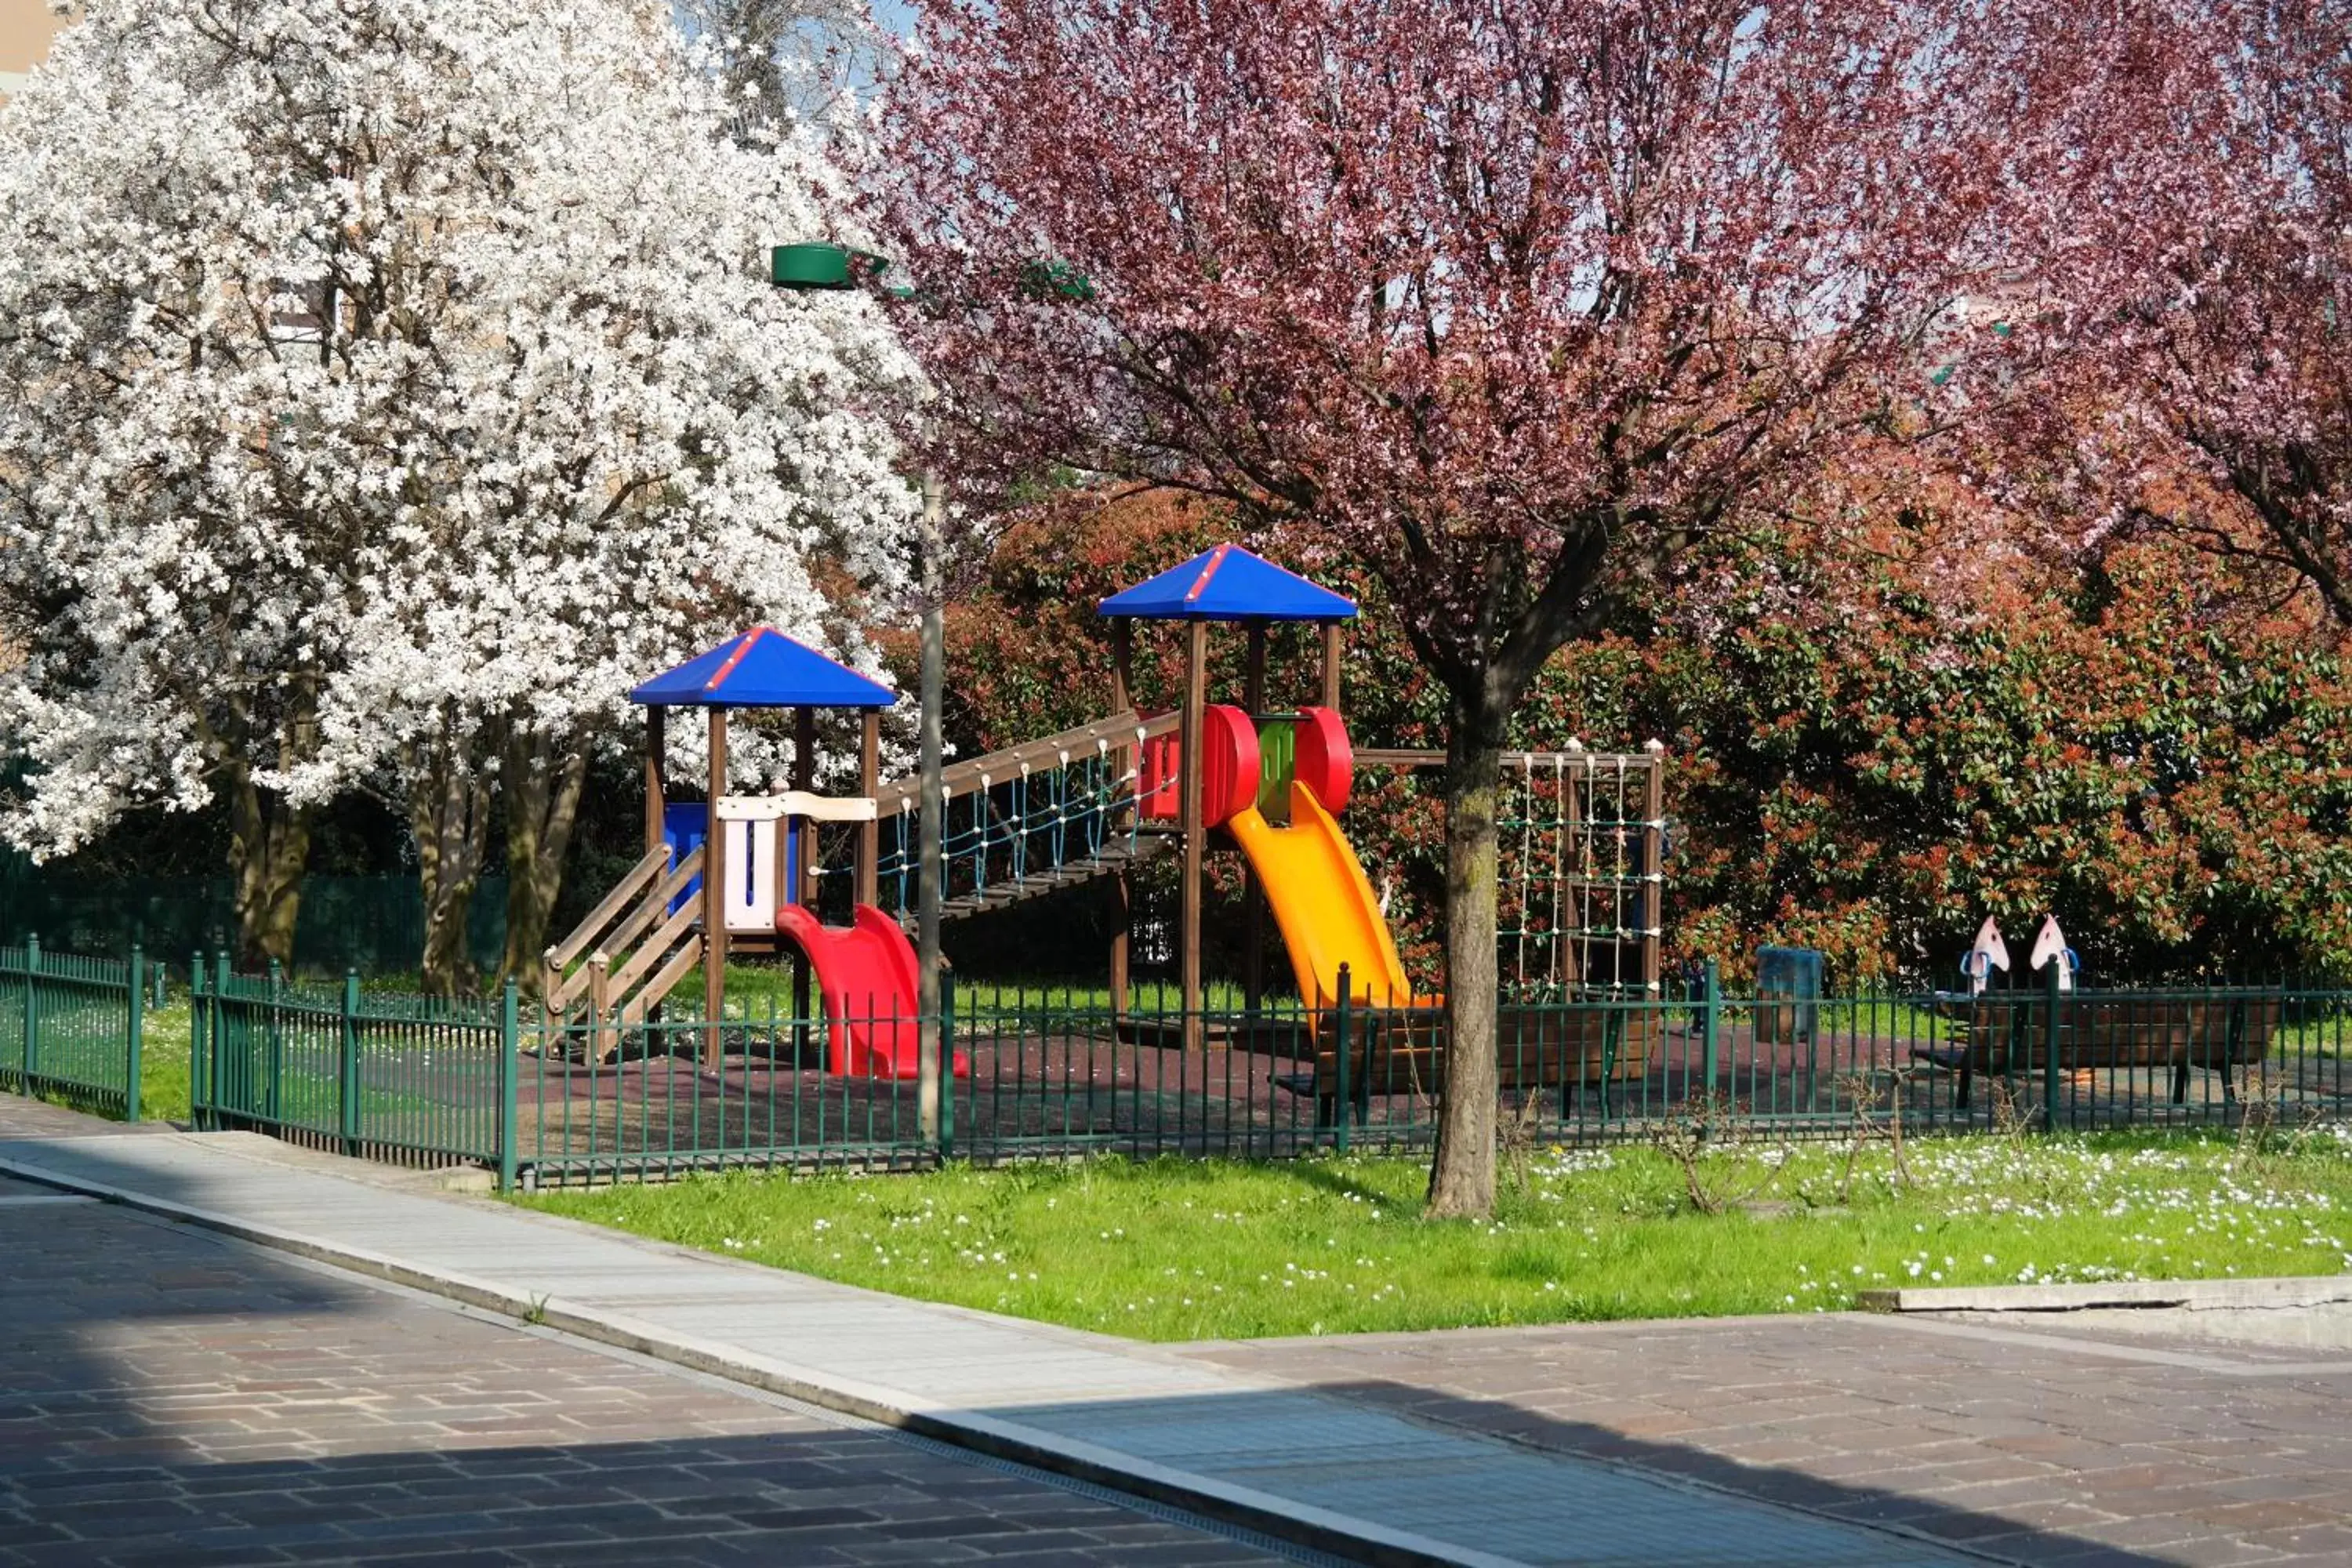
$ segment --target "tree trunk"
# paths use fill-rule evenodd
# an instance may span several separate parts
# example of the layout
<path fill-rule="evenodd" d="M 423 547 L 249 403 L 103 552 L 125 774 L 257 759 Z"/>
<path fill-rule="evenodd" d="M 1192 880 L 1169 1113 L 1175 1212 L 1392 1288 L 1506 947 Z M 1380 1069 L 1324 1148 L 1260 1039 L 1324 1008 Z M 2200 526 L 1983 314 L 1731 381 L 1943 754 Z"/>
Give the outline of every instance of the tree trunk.
<path fill-rule="evenodd" d="M 273 960 L 289 968 L 314 815 L 311 806 L 291 805 L 279 794 L 264 792 L 254 780 L 264 742 L 247 700 L 239 696 L 230 700 L 226 724 L 218 731 L 206 731 L 205 744 L 221 765 L 230 821 L 234 910 L 236 921 L 236 963 L 246 973 L 259 973 Z M 318 742 L 315 703 L 309 681 L 295 681 L 272 746 L 277 765 L 289 768 L 313 756 Z"/>
<path fill-rule="evenodd" d="M 234 910 L 237 924 L 235 962 L 246 973 L 259 973 L 273 960 L 289 968 L 312 823 L 310 808 L 288 805 L 280 795 L 266 795 L 255 784 L 251 762 L 240 756 L 228 762 Z"/>
<path fill-rule="evenodd" d="M 553 737 L 541 731 L 518 726 L 509 728 L 502 765 L 509 880 L 506 939 L 500 978 L 516 978 L 526 994 L 536 998 L 541 992 L 542 960 L 588 765 L 588 749 L 583 736 Z"/>
<path fill-rule="evenodd" d="M 1446 808 L 1447 1047 L 1438 1112 L 1439 1126 L 1428 1194 L 1428 1212 L 1432 1217 L 1480 1217 L 1491 1213 L 1496 1193 L 1497 1088 L 1497 809 L 1504 723 L 1486 702 L 1465 713 L 1458 703 L 1449 730 Z"/>
<path fill-rule="evenodd" d="M 421 963 L 423 990 L 429 995 L 446 997 L 475 994 L 481 977 L 472 960 L 468 940 L 470 910 L 484 868 L 492 793 L 489 778 L 466 737 L 446 715 L 440 734 L 415 748 L 409 759 L 409 816 L 418 857 L 425 920 Z"/>

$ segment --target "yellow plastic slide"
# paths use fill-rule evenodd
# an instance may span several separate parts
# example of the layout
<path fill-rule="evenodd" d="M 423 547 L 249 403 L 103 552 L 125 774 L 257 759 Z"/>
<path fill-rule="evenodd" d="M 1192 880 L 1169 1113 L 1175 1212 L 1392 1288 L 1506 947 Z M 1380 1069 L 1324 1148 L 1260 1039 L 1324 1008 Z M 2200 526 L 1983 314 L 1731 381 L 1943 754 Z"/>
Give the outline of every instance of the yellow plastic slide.
<path fill-rule="evenodd" d="M 1290 957 L 1300 993 L 1310 1007 L 1321 1009 L 1338 999 L 1339 966 L 1348 965 L 1354 1000 L 1383 1006 L 1403 1006 L 1412 1001 L 1411 988 L 1379 904 L 1355 854 L 1332 818 L 1307 785 L 1294 781 L 1289 786 L 1291 826 L 1276 828 L 1254 805 L 1244 809 L 1224 823 L 1248 858 L 1265 890 Z"/>

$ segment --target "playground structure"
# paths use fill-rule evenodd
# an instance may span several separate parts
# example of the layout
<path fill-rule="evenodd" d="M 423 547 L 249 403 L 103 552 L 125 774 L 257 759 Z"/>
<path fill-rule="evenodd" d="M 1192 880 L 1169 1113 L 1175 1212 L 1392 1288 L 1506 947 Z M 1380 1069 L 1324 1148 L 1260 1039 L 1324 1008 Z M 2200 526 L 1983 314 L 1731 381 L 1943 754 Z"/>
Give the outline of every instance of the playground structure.
<path fill-rule="evenodd" d="M 531 1182 L 595 1181 L 750 1165 L 919 1164 L 954 1152 L 979 1161 L 1103 1152 L 1280 1156 L 1322 1147 L 1416 1147 L 1431 1139 L 1452 1051 L 1445 1014 L 1406 973 L 1378 895 L 1340 821 L 1398 792 L 1363 788 L 1362 770 L 1434 765 L 1435 752 L 1352 748 L 1337 705 L 1346 601 L 1228 547 L 1111 599 L 1113 712 L 1100 720 L 942 770 L 949 820 L 936 863 L 915 852 L 916 780 L 880 781 L 880 714 L 895 693 L 766 628 L 747 633 L 635 689 L 647 712 L 646 854 L 584 924 L 547 953 L 547 1009 L 535 1030 L 489 1013 L 375 1017 L 353 981 L 342 997 L 207 973 L 193 1027 L 196 1104 L 207 1125 L 250 1126 L 426 1161 L 489 1157 Z M 1735 1103 L 1754 1124 L 1836 1137 L 1897 1103 L 1906 1129 L 2007 1126 L 2027 1095 L 2047 1126 L 2224 1123 L 2252 1101 L 2329 1108 L 2351 1100 L 2342 1026 L 2315 1046 L 2310 1010 L 2341 1004 L 2262 988 L 2084 993 L 2054 926 L 2037 945 L 2042 993 L 1828 996 L 1814 952 L 1773 949 L 1751 994 L 1726 996 L 1714 972 L 1669 991 L 1658 977 L 1664 757 L 1656 747 L 1623 756 L 1569 750 L 1506 755 L 1496 1080 L 1515 1128 L 1560 1142 L 1626 1138 L 1706 1094 Z M 927 874 L 950 918 L 971 918 L 1092 882 L 1133 910 L 1129 878 L 1153 858 L 1176 872 L 1181 1006 L 1129 1005 L 1129 928 L 1113 929 L 1110 995 L 956 995 L 925 1017 L 909 926 Z M 1205 858 L 1229 846 L 1251 879 L 1243 918 L 1272 910 L 1297 994 L 1246 983 L 1244 1008 L 1204 1009 L 1200 969 Z M 723 785 L 731 710 L 786 709 L 794 742 L 782 791 L 737 796 Z M 1130 701 L 1136 621 L 1178 620 L 1187 650 L 1181 707 L 1156 715 Z M 670 708 L 704 708 L 719 789 L 672 801 L 666 749 Z M 845 709 L 860 723 L 856 791 L 818 794 L 820 713 Z M 1266 638 L 1280 609 L 1322 610 L 1320 668 L 1269 670 Z M 1240 704 L 1209 701 L 1207 641 L 1223 618 L 1250 639 Z M 772 953 L 794 964 L 797 994 L 726 995 L 729 953 Z M 1273 707 L 1270 678 L 1288 674 L 1313 702 Z M 58 1062 L 26 1047 L 20 1077 L 55 1082 Z M 45 993 L 25 1014 L 54 1027 L 68 999 Z M 49 985 L 46 958 L 29 952 L 12 973 Z M 679 989 L 701 964 L 701 1006 Z M 925 1073 L 923 1030 L 942 1046 Z"/>
<path fill-rule="evenodd" d="M 1377 896 L 1340 825 L 1360 765 L 1413 769 L 1443 763 L 1432 751 L 1352 751 L 1339 707 L 1343 625 L 1357 614 L 1353 602 L 1228 543 L 1102 602 L 1113 636 L 1108 717 L 942 770 L 947 820 L 939 864 L 926 868 L 916 848 L 920 780 L 878 778 L 880 716 L 896 693 L 769 628 L 756 628 L 639 686 L 630 695 L 647 710 L 645 855 L 571 934 L 546 952 L 546 1025 L 608 1057 L 629 1034 L 661 1027 L 664 1002 L 700 966 L 699 1056 L 714 1068 L 748 1030 L 730 1027 L 723 972 L 730 954 L 772 953 L 795 963 L 795 1016 L 805 1018 L 812 978 L 827 1020 L 824 1068 L 832 1076 L 899 1081 L 919 1073 L 916 953 L 907 938 L 925 874 L 938 877 L 944 919 L 969 918 L 1087 882 L 1108 879 L 1118 914 L 1108 956 L 1112 1028 L 1129 1025 L 1135 868 L 1173 855 L 1179 902 L 1171 946 L 1181 999 L 1174 1030 L 1154 1019 L 1163 1042 L 1194 1051 L 1248 1034 L 1206 1018 L 1201 963 L 1205 865 L 1215 833 L 1244 857 L 1245 1014 L 1258 1015 L 1265 1000 L 1255 935 L 1262 889 L 1288 955 L 1299 999 L 1287 1027 L 1318 1027 L 1338 1004 L 1417 1016 L 1410 1037 L 1433 1048 L 1442 997 L 1414 992 Z M 1507 755 L 1504 910 L 1508 983 L 1528 1001 L 1657 998 L 1664 833 L 1661 748 L 1624 756 L 1571 751 Z M 772 796 L 707 791 L 701 803 L 669 799 L 667 714 L 675 706 L 706 710 L 712 779 L 724 780 L 730 710 L 789 709 L 794 741 L 788 788 Z M 1132 701 L 1136 623 L 1180 622 L 1185 640 L 1183 701 L 1172 713 L 1142 713 Z M 1284 621 L 1318 626 L 1322 643 L 1310 704 L 1268 709 L 1269 630 Z M 857 795 L 815 795 L 817 713 L 853 710 L 862 720 Z M 851 832 L 849 925 L 830 927 L 820 919 L 820 830 Z M 1209 701 L 1208 638 L 1217 622 L 1237 625 L 1248 641 L 1239 706 Z M 970 1072 L 961 1052 L 947 1070 Z"/>
<path fill-rule="evenodd" d="M 918 1073 L 914 954 L 898 922 L 876 907 L 876 793 L 880 712 L 898 700 L 888 689 L 763 626 L 639 685 L 630 696 L 646 710 L 645 856 L 572 933 L 545 954 L 545 1008 L 559 1024 L 580 1003 L 596 1028 L 613 1027 L 612 1042 L 651 1019 L 671 990 L 699 965 L 704 978 L 704 1059 L 716 1063 L 722 1051 L 726 964 L 730 953 L 778 952 L 789 945 L 802 956 L 795 994 L 803 1012 L 813 971 L 829 1019 L 827 1068 L 835 1075 L 908 1079 Z M 750 796 L 726 794 L 730 710 L 789 709 L 795 716 L 792 786 L 777 795 Z M 816 715 L 828 708 L 860 713 L 862 794 L 846 799 L 814 795 Z M 709 786 L 698 809 L 667 801 L 667 711 L 675 706 L 708 711 Z M 819 872 L 816 827 L 825 822 L 856 824 L 852 923 L 827 927 L 813 910 Z"/>

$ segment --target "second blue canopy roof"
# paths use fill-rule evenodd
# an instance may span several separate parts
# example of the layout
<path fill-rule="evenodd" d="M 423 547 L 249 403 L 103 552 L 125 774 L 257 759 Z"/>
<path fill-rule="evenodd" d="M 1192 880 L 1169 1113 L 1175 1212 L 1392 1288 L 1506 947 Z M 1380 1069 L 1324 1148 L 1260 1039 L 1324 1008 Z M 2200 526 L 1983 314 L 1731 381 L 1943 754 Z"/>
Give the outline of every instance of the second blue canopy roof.
<path fill-rule="evenodd" d="M 631 701 L 648 706 L 786 707 L 877 709 L 894 705 L 898 696 L 891 689 L 769 626 L 760 626 L 641 684 L 630 691 Z"/>
<path fill-rule="evenodd" d="M 1237 545 L 1227 542 L 1100 602 L 1098 614 L 1114 617 L 1231 621 L 1255 619 L 1327 622 L 1351 619 L 1359 613 L 1354 602 L 1275 564 Z"/>

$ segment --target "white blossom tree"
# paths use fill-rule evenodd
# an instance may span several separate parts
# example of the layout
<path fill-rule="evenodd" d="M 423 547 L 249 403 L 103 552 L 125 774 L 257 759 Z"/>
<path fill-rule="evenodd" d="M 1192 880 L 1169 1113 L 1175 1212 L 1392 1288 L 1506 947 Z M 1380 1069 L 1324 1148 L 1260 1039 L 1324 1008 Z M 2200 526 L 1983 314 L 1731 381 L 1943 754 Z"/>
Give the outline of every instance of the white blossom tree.
<path fill-rule="evenodd" d="M 28 774 L 0 826 L 36 855 L 69 851 L 131 806 L 230 805 L 244 955 L 289 953 L 311 811 L 340 789 L 387 780 L 410 809 L 434 921 L 426 963 L 436 985 L 463 983 L 463 927 L 496 788 L 507 809 L 511 963 L 541 943 L 588 753 L 620 741 L 626 687 L 755 618 L 866 657 L 815 583 L 831 565 L 889 587 L 912 504 L 874 406 L 912 392 L 911 374 L 869 300 L 778 294 L 763 279 L 768 243 L 828 234 L 839 187 L 810 145 L 734 137 L 719 75 L 690 62 L 663 5 L 623 0 L 98 0 L 0 119 L 0 587 L 26 661 L 0 682 L 0 725 Z"/>

